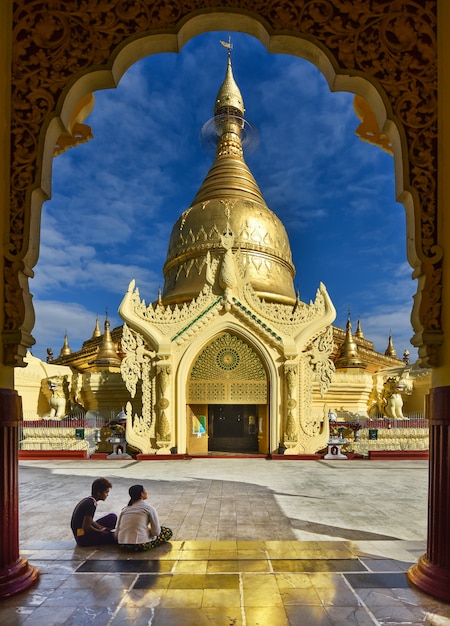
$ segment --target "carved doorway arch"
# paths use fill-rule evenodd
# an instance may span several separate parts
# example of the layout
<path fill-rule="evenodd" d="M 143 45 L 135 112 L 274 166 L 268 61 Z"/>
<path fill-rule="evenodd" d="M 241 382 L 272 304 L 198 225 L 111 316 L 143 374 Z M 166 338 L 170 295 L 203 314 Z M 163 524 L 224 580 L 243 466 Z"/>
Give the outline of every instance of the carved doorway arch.
<path fill-rule="evenodd" d="M 115 86 L 128 67 L 144 56 L 158 52 L 179 51 L 186 41 L 203 32 L 215 30 L 238 30 L 257 37 L 271 52 L 287 53 L 310 60 L 323 72 L 332 90 L 346 90 L 362 96 L 370 102 L 380 128 L 393 142 L 396 163 L 397 198 L 405 204 L 407 216 L 408 256 L 419 285 L 412 316 L 415 333 L 414 341 L 425 364 L 435 366 L 439 363 L 439 347 L 443 341 L 441 318 L 442 254 L 437 226 L 436 199 L 437 106 L 436 21 L 434 5 L 394 0 L 374 5 L 370 0 L 345 5 L 339 0 L 302 1 L 288 0 L 282 3 L 248 0 L 228 0 L 218 9 L 213 0 L 202 3 L 201 10 L 195 0 L 173 0 L 169 3 L 147 0 L 125 3 L 110 0 L 86 3 L 81 10 L 62 0 L 37 3 L 17 0 L 14 5 L 13 20 L 11 194 L 8 241 L 4 248 L 5 321 L 3 331 L 4 357 L 6 365 L 22 365 L 26 350 L 34 342 L 31 333 L 35 319 L 28 284 L 38 255 L 41 204 L 50 195 L 51 159 L 58 137 L 67 130 L 73 111 L 82 98 L 94 90 Z"/>
<path fill-rule="evenodd" d="M 269 383 L 270 377 L 266 371 L 263 360 L 256 350 L 239 335 L 228 331 L 222 332 L 207 343 L 193 361 L 187 381 L 187 417 L 188 447 L 190 452 L 194 451 L 253 452 L 269 453 L 269 440 L 278 439 L 278 432 L 270 433 L 270 427 L 276 422 L 270 420 L 269 401 Z M 199 410 L 207 417 L 204 426 L 203 442 L 193 442 L 192 434 L 196 428 Z"/>

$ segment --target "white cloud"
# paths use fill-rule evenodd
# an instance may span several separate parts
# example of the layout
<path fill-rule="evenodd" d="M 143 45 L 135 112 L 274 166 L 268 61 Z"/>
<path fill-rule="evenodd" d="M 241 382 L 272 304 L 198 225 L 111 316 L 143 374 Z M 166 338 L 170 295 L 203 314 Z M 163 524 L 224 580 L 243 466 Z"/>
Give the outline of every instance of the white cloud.
<path fill-rule="evenodd" d="M 67 331 L 71 350 L 75 351 L 81 348 L 82 342 L 90 338 L 94 330 L 98 312 L 90 309 L 82 304 L 75 302 L 63 302 L 55 300 L 42 300 L 35 298 L 34 303 L 36 314 L 36 322 L 34 335 L 37 339 L 37 343 L 32 349 L 33 354 L 45 360 L 47 347 L 51 347 L 56 358 L 64 344 L 64 336 Z M 112 314 L 108 311 L 108 315 L 112 328 L 119 324 L 118 317 L 113 310 Z M 100 315 L 99 320 L 101 328 L 103 329 L 104 316 Z"/>
<path fill-rule="evenodd" d="M 401 357 L 405 349 L 408 349 L 415 361 L 415 350 L 409 342 L 413 335 L 410 319 L 410 308 L 406 306 L 387 305 L 387 306 L 377 308 L 371 311 L 367 317 L 363 316 L 361 318 L 362 328 L 366 338 L 374 342 L 375 348 L 383 354 L 388 345 L 389 332 L 392 332 L 393 340 L 393 344 L 397 352 L 397 356 Z"/>

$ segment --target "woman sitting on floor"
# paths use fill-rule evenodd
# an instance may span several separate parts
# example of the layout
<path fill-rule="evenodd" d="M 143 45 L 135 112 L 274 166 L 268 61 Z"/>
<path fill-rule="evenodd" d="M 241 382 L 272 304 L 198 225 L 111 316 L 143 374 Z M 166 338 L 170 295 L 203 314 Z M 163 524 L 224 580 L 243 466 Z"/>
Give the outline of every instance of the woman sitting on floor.
<path fill-rule="evenodd" d="M 172 533 L 171 529 L 160 525 L 156 509 L 143 501 L 147 499 L 147 493 L 142 485 L 134 485 L 129 488 L 130 501 L 127 506 L 123 508 L 120 514 L 115 533 L 119 545 L 126 550 L 131 551 L 146 551 L 156 547 L 165 542 L 170 540 Z"/>

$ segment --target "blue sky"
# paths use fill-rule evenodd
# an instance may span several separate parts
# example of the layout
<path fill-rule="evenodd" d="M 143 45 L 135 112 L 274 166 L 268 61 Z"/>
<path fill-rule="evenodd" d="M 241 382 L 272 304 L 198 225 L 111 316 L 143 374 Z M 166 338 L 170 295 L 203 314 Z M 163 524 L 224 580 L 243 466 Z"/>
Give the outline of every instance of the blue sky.
<path fill-rule="evenodd" d="M 188 42 L 179 54 L 159 54 L 143 59 L 129 69 L 116 89 L 95 92 L 96 107 L 86 121 L 92 128 L 95 138 L 53 159 L 52 199 L 43 206 L 40 256 L 31 285 L 36 313 L 34 355 L 45 359 L 47 346 L 59 355 L 66 330 L 73 352 L 92 335 L 97 315 L 103 328 L 106 308 L 113 328 L 121 323 L 117 310 L 131 279 L 135 279 L 142 298 L 151 303 L 163 285 L 162 269 L 173 222 L 190 205 L 212 162 L 213 155 L 203 149 L 199 137 L 202 126 L 212 117 L 215 97 L 226 72 L 226 51 L 218 41 L 228 38 L 228 32 L 203 34 Z M 259 131 L 259 147 L 245 158 L 270 208 L 282 219 L 288 233 L 297 272 L 295 284 L 303 301 L 312 300 L 321 281 L 325 284 L 337 310 L 336 326 L 345 327 L 349 308 L 354 327 L 359 317 L 366 338 L 374 342 L 376 350 L 385 351 L 390 331 L 399 357 L 407 347 L 412 355 L 410 313 L 416 288 L 406 256 L 405 217 L 404 207 L 395 201 L 393 157 L 359 139 L 355 134 L 359 121 L 353 109 L 353 93 L 332 93 L 320 71 L 307 61 L 285 55 L 269 55 L 258 39 L 232 32 L 234 75 L 244 98 L 246 117 Z"/>

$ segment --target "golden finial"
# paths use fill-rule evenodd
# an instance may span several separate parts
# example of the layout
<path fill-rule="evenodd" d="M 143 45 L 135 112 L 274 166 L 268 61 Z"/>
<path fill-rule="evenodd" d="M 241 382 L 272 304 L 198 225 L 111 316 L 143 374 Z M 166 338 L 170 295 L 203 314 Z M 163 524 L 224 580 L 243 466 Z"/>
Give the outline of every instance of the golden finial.
<path fill-rule="evenodd" d="M 64 340 L 64 344 L 62 348 L 61 349 L 59 357 L 60 356 L 66 356 L 71 354 L 73 352 L 72 351 L 69 345 L 68 340 L 67 329 L 65 332 Z"/>
<path fill-rule="evenodd" d="M 359 337 L 357 338 L 362 339 L 364 338 L 364 335 L 362 329 L 360 320 L 358 318 L 357 325 L 357 329 L 355 333 L 355 337 Z"/>
<path fill-rule="evenodd" d="M 397 354 L 393 344 L 392 332 L 390 331 L 388 342 L 388 345 L 385 352 L 385 355 L 391 357 L 397 357 Z"/>
<path fill-rule="evenodd" d="M 95 327 L 91 338 L 92 339 L 94 339 L 102 336 L 102 334 L 99 323 L 98 315 L 97 314 Z"/>
<path fill-rule="evenodd" d="M 230 60 L 231 56 L 231 51 L 233 48 L 233 46 L 231 42 L 231 35 L 228 35 L 228 42 L 226 42 L 222 40 L 220 40 L 221 45 L 228 49 L 228 57 Z"/>
<path fill-rule="evenodd" d="M 233 76 L 231 60 L 231 51 L 232 47 L 230 35 L 227 42 L 220 40 L 221 45 L 227 48 L 227 54 L 228 58 L 227 67 L 225 78 L 220 88 L 216 98 L 214 111 L 215 115 L 234 110 L 242 117 L 243 117 L 245 110 L 242 96 Z"/>

